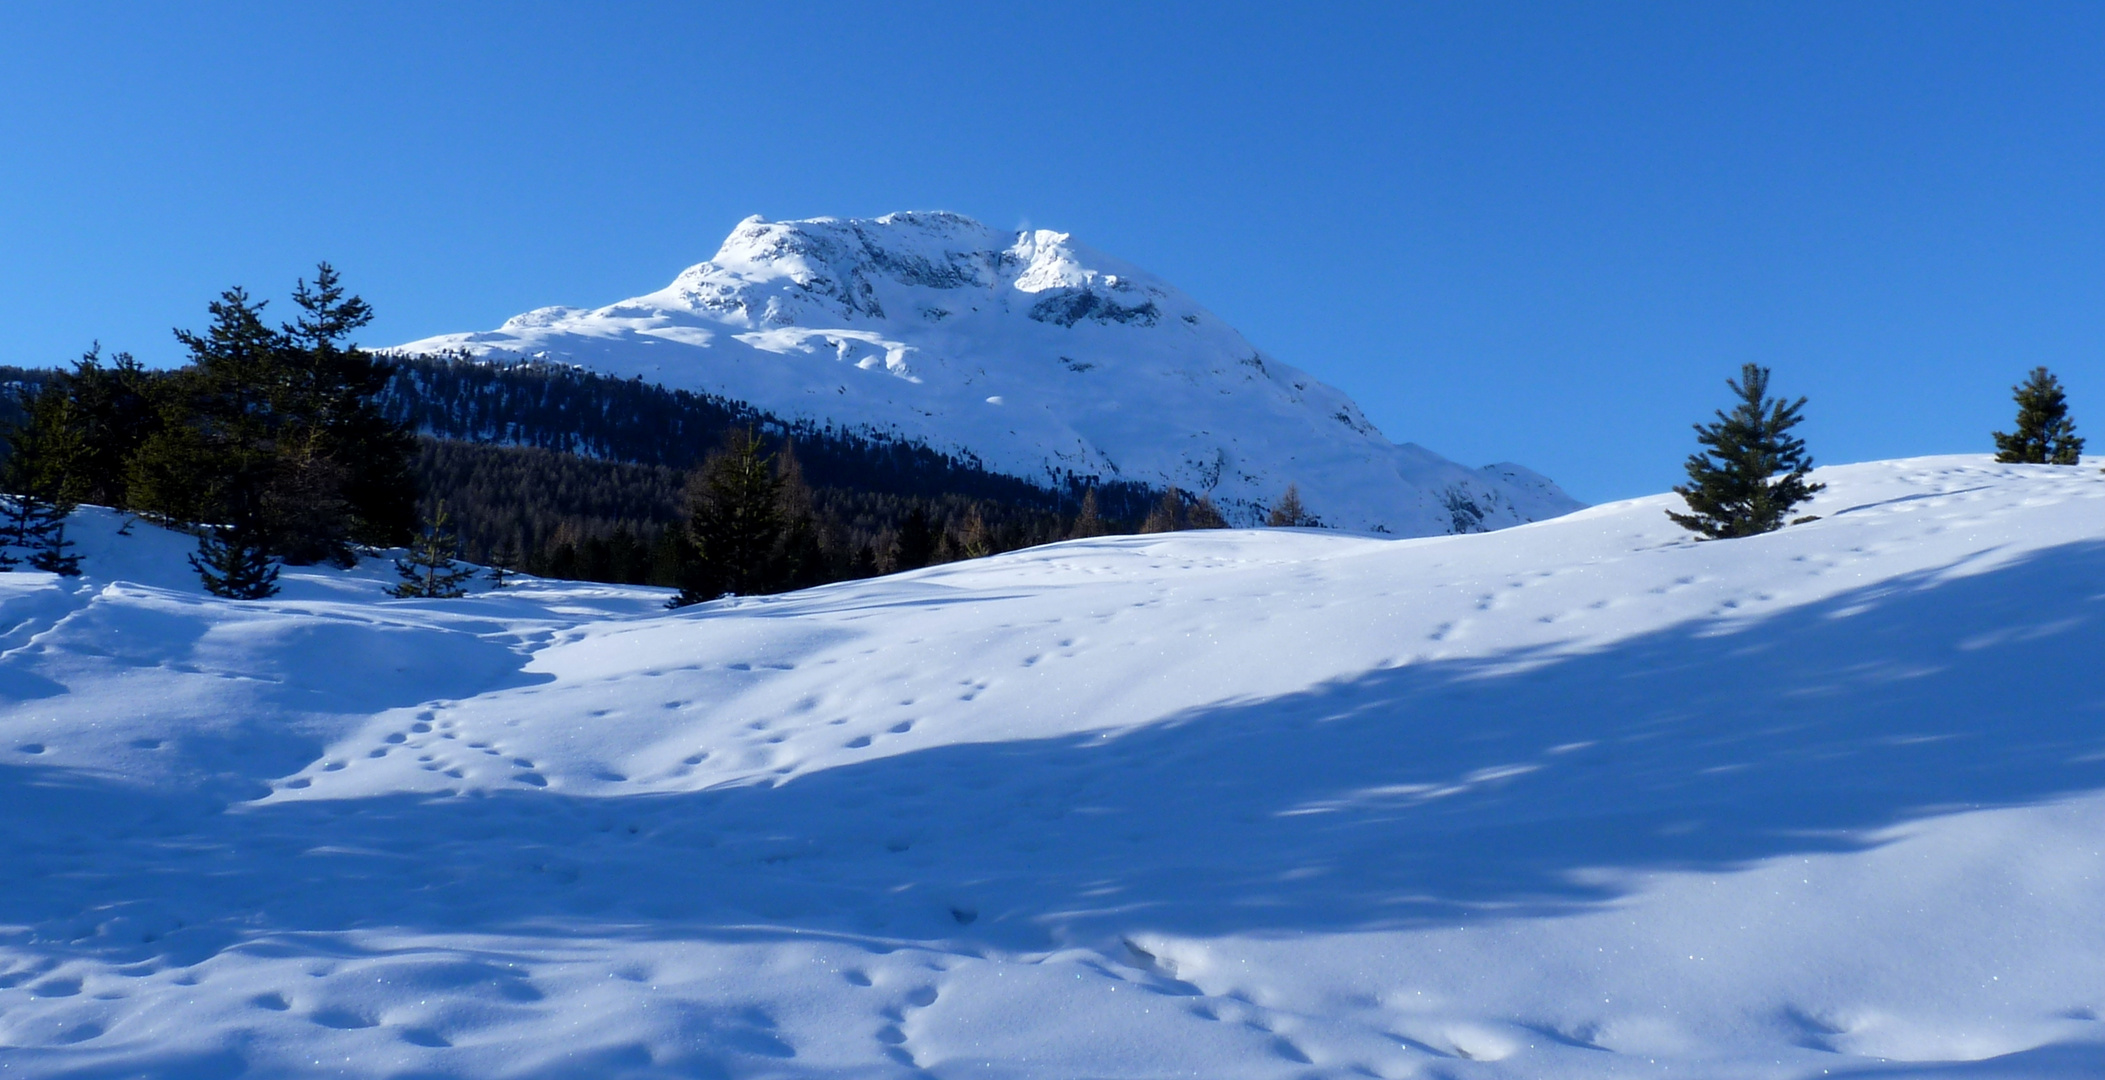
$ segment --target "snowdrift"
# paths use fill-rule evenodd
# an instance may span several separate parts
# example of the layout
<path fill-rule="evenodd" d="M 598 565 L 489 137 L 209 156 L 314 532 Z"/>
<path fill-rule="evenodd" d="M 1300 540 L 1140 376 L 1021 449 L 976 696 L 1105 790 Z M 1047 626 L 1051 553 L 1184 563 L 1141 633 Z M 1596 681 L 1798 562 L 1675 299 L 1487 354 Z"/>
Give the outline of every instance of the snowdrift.
<path fill-rule="evenodd" d="M 182 564 L 185 538 L 84 509 L 85 579 L 0 574 L 0 1073 L 30 1076 L 1590 1077 L 2086 1077 L 2105 1074 L 2105 695 L 2094 675 L 2105 638 L 2105 477 L 1956 456 L 1821 469 L 1820 520 L 1752 540 L 1693 544 L 1646 498 L 1484 535 L 1382 541 L 1313 530 L 1235 531 L 1077 541 L 883 579 L 665 612 L 659 590 L 538 582 L 454 602 L 386 599 L 384 566 L 287 572 L 282 597 L 244 605 L 201 596 Z"/>

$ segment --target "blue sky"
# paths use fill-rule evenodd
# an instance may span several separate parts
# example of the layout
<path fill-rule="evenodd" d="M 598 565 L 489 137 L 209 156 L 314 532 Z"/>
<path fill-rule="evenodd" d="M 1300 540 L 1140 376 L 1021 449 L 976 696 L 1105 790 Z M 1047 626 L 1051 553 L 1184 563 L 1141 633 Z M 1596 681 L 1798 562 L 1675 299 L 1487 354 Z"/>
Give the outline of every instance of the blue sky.
<path fill-rule="evenodd" d="M 370 345 L 483 327 L 544 303 L 600 304 L 653 289 L 709 255 L 740 217 L 860 216 L 913 208 L 957 209 L 993 224 L 1058 228 L 1176 282 L 1272 353 L 1352 393 L 1384 431 L 1466 462 L 1523 461 L 1592 502 L 1665 489 L 1739 363 L 1771 364 L 1780 391 L 1811 396 L 1806 434 L 1821 462 L 1989 449 L 1988 431 L 2011 417 L 2008 388 L 2036 363 L 2062 374 L 2083 432 L 2105 435 L 2105 6 L 2042 4 L 1059 4 L 178 5 L 49 4 L 12 8 L 0 45 L 0 363 L 60 363 L 96 340 L 160 364 L 179 358 L 168 329 L 201 324 L 206 300 L 236 282 L 273 297 L 326 258 L 379 310 Z"/>

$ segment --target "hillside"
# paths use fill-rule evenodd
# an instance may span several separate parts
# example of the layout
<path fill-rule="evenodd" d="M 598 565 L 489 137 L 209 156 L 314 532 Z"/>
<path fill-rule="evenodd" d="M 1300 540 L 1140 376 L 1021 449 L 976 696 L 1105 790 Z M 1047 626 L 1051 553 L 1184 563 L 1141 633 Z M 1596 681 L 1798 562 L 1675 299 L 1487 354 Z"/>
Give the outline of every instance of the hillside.
<path fill-rule="evenodd" d="M 383 600 L 384 566 L 287 570 L 281 598 L 242 605 L 202 597 L 181 561 L 188 540 L 87 508 L 77 518 L 87 577 L 0 576 L 0 1064 L 8 1075 L 1335 1077 L 2087 1077 L 2105 1073 L 2105 692 L 2091 675 L 2105 639 L 2105 480 L 2094 469 L 1996 465 L 1974 455 L 1822 468 L 1814 522 L 1755 539 L 1694 544 L 1647 497 L 1490 534 L 1390 541 L 1317 530 L 1218 531 L 1075 541 L 868 581 L 662 612 L 663 590 L 547 581 L 453 602 Z"/>
<path fill-rule="evenodd" d="M 788 419 L 911 442 L 1059 490 L 1083 480 L 1210 493 L 1233 523 L 1256 524 L 1289 484 L 1298 484 L 1310 509 L 1332 526 L 1413 536 L 1499 528 L 1566 512 L 1579 506 L 1547 479 L 1510 462 L 1471 470 L 1414 444 L 1391 444 L 1345 394 L 1264 353 L 1198 303 L 1158 278 L 1050 230 L 1003 233 L 952 213 L 908 213 L 871 219 L 741 222 L 712 259 L 688 268 L 664 289 L 600 308 L 549 307 L 518 315 L 493 331 L 442 335 L 398 346 L 397 352 L 549 359 L 741 402 Z"/>

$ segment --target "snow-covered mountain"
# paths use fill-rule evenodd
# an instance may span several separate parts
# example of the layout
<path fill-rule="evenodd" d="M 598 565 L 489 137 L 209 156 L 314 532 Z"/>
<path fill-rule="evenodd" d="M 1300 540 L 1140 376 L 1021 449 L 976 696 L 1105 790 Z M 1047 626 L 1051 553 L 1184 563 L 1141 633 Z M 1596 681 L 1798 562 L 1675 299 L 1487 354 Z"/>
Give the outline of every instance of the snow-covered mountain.
<path fill-rule="evenodd" d="M 2093 673 L 2105 648 L 2105 480 L 2093 468 L 2003 465 L 1975 455 L 1821 468 L 1815 522 L 1748 539 L 1696 544 L 1648 497 L 1486 535 L 1388 541 L 1309 530 L 1218 531 L 1079 540 L 889 577 L 664 611 L 665 590 L 535 580 L 451 602 L 389 599 L 386 566 L 286 568 L 281 597 L 243 604 L 202 595 L 183 558 L 193 539 L 87 508 L 73 520 L 87 576 L 0 573 L 0 1074 L 9 1077 L 706 1077 L 1609 1080 L 1644 1078 L 1983 1080 L 2105 1077 L 2105 695 Z"/>
<path fill-rule="evenodd" d="M 401 351 L 547 358 L 745 401 L 784 416 L 887 432 L 974 456 L 992 470 L 1043 480 L 1069 476 L 1121 479 L 1211 494 L 1232 522 L 1255 525 L 1290 482 L 1327 525 L 1413 536 L 1498 528 L 1567 513 L 1580 505 L 1539 474 L 1510 463 L 1468 469 L 1415 444 L 1391 444 L 1344 394 L 1265 354 L 1187 296 L 1154 276 L 1048 230 L 1003 233 L 953 213 L 900 213 L 869 220 L 743 221 L 711 260 L 689 268 L 664 289 L 602 308 L 547 307 L 514 317 L 494 331 L 443 335 L 398 346 Z"/>

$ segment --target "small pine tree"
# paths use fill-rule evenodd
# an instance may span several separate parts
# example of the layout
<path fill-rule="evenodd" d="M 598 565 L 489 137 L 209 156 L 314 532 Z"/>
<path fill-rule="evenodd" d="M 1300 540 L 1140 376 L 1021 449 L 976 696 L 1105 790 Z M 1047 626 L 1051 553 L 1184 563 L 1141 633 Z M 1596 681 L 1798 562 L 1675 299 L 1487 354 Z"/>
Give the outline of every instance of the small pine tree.
<path fill-rule="evenodd" d="M 253 600 L 266 598 L 277 593 L 278 568 L 254 530 L 238 527 L 208 528 L 200 535 L 199 551 L 189 557 L 190 564 L 199 575 L 206 590 L 213 595 L 239 600 Z"/>
<path fill-rule="evenodd" d="M 1069 538 L 1087 538 L 1105 535 L 1110 530 L 1101 517 L 1094 487 L 1090 487 L 1085 492 L 1074 523 L 1069 533 Z"/>
<path fill-rule="evenodd" d="M 520 559 L 516 538 L 508 538 L 502 546 L 490 555 L 490 561 L 487 571 L 492 590 L 499 590 L 506 587 L 512 577 L 517 575 Z"/>
<path fill-rule="evenodd" d="M 1730 415 L 1718 410 L 1716 423 L 1695 425 L 1699 443 L 1708 449 L 1690 456 L 1685 465 L 1691 483 L 1672 489 L 1683 497 L 1691 513 L 1666 512 L 1673 521 L 1710 539 L 1752 536 L 1781 528 L 1790 509 L 1825 487 L 1805 480 L 1814 463 L 1800 440 L 1786 433 L 1800 422 L 1805 397 L 1791 403 L 1765 397 L 1771 371 L 1751 363 L 1744 365 L 1739 380 L 1727 384 L 1742 399 Z"/>
<path fill-rule="evenodd" d="M 476 572 L 456 561 L 459 548 L 443 501 L 436 508 L 434 517 L 412 541 L 406 558 L 395 560 L 395 570 L 404 580 L 391 589 L 394 596 L 406 598 L 458 598 L 465 595 L 464 585 Z"/>
<path fill-rule="evenodd" d="M 1298 493 L 1297 485 L 1290 483 L 1278 502 L 1270 510 L 1267 520 L 1268 527 L 1309 527 L 1316 524 L 1316 519 L 1307 512 Z"/>
<path fill-rule="evenodd" d="M 2074 435 L 2075 426 L 2068 413 L 2064 391 L 2057 378 L 2044 367 L 2036 367 L 2025 382 L 2013 387 L 2013 396 L 2019 408 L 2015 433 L 1992 433 L 1999 452 L 1994 460 L 2004 463 L 2073 465 L 2079 462 L 2085 440 Z"/>
<path fill-rule="evenodd" d="M 57 503 L 25 495 L 17 498 L 27 511 L 23 529 L 24 538 L 32 549 L 28 562 L 33 568 L 65 576 L 79 576 L 81 555 L 67 553 L 66 549 L 74 546 L 74 542 L 65 538 L 65 528 L 73 506 L 63 503 Z"/>
<path fill-rule="evenodd" d="M 1191 529 L 1224 529 L 1230 527 L 1228 522 L 1209 496 L 1201 496 L 1190 508 L 1187 525 Z"/>
<path fill-rule="evenodd" d="M 11 571 L 13 567 L 22 561 L 7 548 L 26 546 L 25 537 L 30 514 L 26 499 L 9 495 L 0 496 L 0 531 L 0 572 Z"/>

